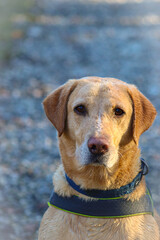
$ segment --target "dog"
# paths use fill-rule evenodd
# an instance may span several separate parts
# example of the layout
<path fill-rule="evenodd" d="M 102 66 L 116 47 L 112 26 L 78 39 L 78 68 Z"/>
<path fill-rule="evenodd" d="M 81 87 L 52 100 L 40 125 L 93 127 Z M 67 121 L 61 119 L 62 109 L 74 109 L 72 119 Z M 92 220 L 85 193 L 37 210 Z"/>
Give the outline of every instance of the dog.
<path fill-rule="evenodd" d="M 149 212 L 129 215 L 114 217 L 121 214 L 121 204 L 127 206 L 128 203 L 130 212 L 135 204 L 142 200 L 148 190 L 146 185 L 144 176 L 147 168 L 145 164 L 143 171 L 141 166 L 140 150 L 138 146 L 140 135 L 148 129 L 152 124 L 156 116 L 156 110 L 152 104 L 134 85 L 128 84 L 120 80 L 111 78 L 102 78 L 93 76 L 69 81 L 47 96 L 43 103 L 46 115 L 58 132 L 59 147 L 62 163 L 56 171 L 53 178 L 54 192 L 58 198 L 57 204 L 64 200 L 70 201 L 72 199 L 71 207 L 70 211 L 63 209 L 63 203 L 61 208 L 51 204 L 45 213 L 42 220 L 39 231 L 39 240 L 128 240 L 160 240 L 159 228 L 160 219 L 155 209 L 153 214 Z M 110 202 L 110 198 L 104 201 L 95 197 L 93 193 L 98 194 L 113 193 L 125 190 L 124 185 L 130 188 L 119 197 L 111 199 L 111 207 L 108 207 L 109 213 L 109 217 L 98 215 L 103 214 L 103 207 Z M 81 211 L 81 204 L 88 204 L 85 211 L 88 211 L 88 206 L 93 205 L 93 214 L 91 209 L 90 215 L 95 215 L 98 217 L 89 216 L 87 212 L 82 214 L 73 212 L 76 211 Z M 131 184 L 142 173 L 138 183 L 131 190 Z M 74 199 L 79 202 L 73 211 Z M 97 212 L 99 208 L 101 208 L 101 213 Z M 124 201 L 124 203 L 118 203 L 118 201 Z M 116 208 L 117 212 L 112 215 Z"/>

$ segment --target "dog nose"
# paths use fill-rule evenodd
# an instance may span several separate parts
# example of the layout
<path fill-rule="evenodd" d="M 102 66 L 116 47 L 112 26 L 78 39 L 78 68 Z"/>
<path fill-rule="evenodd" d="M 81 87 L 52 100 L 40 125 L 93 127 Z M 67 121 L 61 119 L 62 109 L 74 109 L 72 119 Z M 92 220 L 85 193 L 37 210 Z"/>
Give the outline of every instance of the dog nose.
<path fill-rule="evenodd" d="M 106 138 L 102 137 L 93 137 L 89 138 L 88 142 L 88 146 L 89 150 L 92 154 L 96 155 L 100 154 L 99 155 L 105 154 L 108 150 L 108 142 Z"/>

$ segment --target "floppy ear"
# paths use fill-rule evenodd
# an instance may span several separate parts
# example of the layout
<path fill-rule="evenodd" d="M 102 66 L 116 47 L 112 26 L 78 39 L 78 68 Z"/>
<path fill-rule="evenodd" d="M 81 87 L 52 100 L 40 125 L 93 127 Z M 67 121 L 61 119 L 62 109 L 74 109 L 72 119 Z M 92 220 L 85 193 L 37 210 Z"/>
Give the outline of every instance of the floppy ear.
<path fill-rule="evenodd" d="M 128 91 L 129 93 L 133 102 L 133 134 L 134 140 L 137 144 L 138 145 L 139 138 L 141 134 L 147 130 L 152 124 L 156 116 L 156 110 L 155 108 L 149 100 L 133 85 L 128 89 Z"/>
<path fill-rule="evenodd" d="M 77 81 L 75 80 L 70 80 L 65 84 L 60 87 L 46 97 L 43 102 L 44 108 L 46 115 L 48 118 L 52 123 L 57 130 L 59 134 L 59 138 L 61 136 L 64 131 L 67 114 L 67 103 L 70 95 L 75 88 L 77 84 Z"/>

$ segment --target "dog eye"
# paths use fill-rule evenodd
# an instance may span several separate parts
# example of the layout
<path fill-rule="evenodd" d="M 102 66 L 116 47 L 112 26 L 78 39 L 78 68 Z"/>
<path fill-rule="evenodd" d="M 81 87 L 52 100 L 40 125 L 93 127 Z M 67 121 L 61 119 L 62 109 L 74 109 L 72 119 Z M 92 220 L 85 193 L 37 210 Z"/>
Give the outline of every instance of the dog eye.
<path fill-rule="evenodd" d="M 116 116 L 122 116 L 125 112 L 120 108 L 115 108 L 114 111 Z"/>
<path fill-rule="evenodd" d="M 87 111 L 84 105 L 80 105 L 74 108 L 74 112 L 80 115 L 86 115 Z"/>

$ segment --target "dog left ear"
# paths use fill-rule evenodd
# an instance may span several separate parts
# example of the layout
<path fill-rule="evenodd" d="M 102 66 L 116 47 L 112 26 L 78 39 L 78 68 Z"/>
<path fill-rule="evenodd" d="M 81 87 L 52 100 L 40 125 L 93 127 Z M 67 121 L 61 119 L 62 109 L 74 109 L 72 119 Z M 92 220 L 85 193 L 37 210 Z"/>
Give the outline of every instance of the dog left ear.
<path fill-rule="evenodd" d="M 128 89 L 128 91 L 133 103 L 133 136 L 134 140 L 138 146 L 138 144 L 139 138 L 141 134 L 147 130 L 152 124 L 153 123 L 157 113 L 155 108 L 149 100 L 133 85 L 129 85 L 131 86 Z"/>
<path fill-rule="evenodd" d="M 57 130 L 59 134 L 59 138 L 61 136 L 64 131 L 67 114 L 67 103 L 70 95 L 77 85 L 77 81 L 75 80 L 69 80 L 68 82 L 57 89 L 45 98 L 43 102 L 44 108 L 46 115 L 51 122 Z"/>

